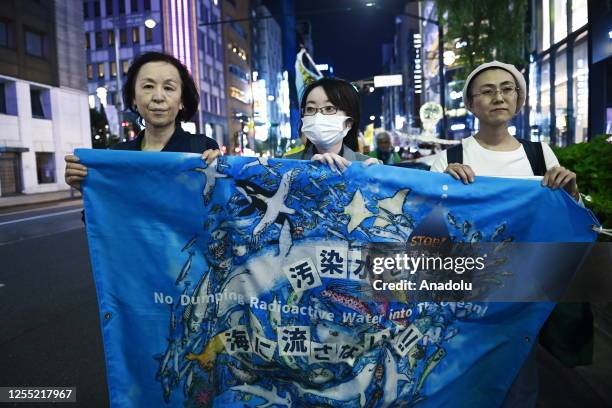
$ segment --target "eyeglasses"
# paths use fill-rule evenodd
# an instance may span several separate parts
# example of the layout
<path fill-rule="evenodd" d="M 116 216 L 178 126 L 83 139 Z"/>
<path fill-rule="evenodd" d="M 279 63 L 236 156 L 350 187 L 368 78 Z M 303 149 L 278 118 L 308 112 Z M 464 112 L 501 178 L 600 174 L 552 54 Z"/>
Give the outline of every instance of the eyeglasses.
<path fill-rule="evenodd" d="M 317 112 L 321 112 L 324 115 L 333 115 L 337 113 L 338 109 L 338 108 L 332 105 L 328 105 L 330 106 L 326 106 L 319 108 L 317 108 L 310 106 L 303 108 L 302 111 L 303 116 L 314 116 Z"/>
<path fill-rule="evenodd" d="M 482 96 L 486 98 L 491 99 L 498 95 L 498 91 L 502 96 L 504 98 L 508 98 L 514 95 L 518 90 L 516 86 L 507 85 L 509 86 L 504 86 L 500 89 L 494 88 L 484 88 L 480 90 L 480 93 L 473 94 L 472 97 Z"/>

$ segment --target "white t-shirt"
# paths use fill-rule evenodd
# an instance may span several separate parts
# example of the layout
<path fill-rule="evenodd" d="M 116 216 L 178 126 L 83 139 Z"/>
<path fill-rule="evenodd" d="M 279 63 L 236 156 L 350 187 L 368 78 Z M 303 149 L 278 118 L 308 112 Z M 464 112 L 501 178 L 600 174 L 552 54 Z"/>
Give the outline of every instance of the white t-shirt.
<path fill-rule="evenodd" d="M 474 137 L 471 136 L 462 140 L 463 152 L 463 164 L 469 165 L 473 170 L 477 176 L 512 177 L 533 177 L 534 174 L 522 144 L 516 150 L 510 151 L 495 151 L 487 149 L 480 145 Z M 551 148 L 547 144 L 542 143 L 543 152 L 546 168 L 546 170 L 559 165 L 559 163 Z M 446 150 L 435 155 L 437 156 L 431 167 L 430 171 L 439 172 L 444 172 L 448 166 Z"/>

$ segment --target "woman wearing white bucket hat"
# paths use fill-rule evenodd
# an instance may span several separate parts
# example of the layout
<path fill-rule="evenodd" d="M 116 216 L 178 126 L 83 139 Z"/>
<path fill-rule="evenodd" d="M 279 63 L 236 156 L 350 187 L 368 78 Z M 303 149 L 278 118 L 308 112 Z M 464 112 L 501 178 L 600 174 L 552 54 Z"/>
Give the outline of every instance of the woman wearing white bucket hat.
<path fill-rule="evenodd" d="M 508 131 L 508 124 L 519 111 L 525 102 L 526 94 L 526 84 L 523 75 L 512 65 L 496 61 L 492 61 L 479 66 L 469 74 L 463 89 L 463 97 L 467 108 L 479 119 L 480 129 L 476 134 L 463 140 L 461 144 L 439 155 L 431 167 L 432 171 L 448 173 L 456 179 L 461 180 L 466 184 L 473 182 L 476 175 L 487 176 L 507 176 L 516 177 L 543 176 L 542 185 L 555 189 L 562 187 L 578 201 L 579 196 L 575 173 L 561 166 L 550 147 L 544 143 L 534 143 L 514 138 Z"/>

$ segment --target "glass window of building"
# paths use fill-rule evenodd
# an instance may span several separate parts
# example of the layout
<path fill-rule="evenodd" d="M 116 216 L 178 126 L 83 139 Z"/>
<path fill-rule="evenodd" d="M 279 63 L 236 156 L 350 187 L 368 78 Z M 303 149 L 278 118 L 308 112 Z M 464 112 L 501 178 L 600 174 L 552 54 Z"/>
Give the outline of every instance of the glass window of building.
<path fill-rule="evenodd" d="M 223 53 L 222 55 L 223 49 L 223 47 L 221 43 L 217 43 L 217 60 L 221 61 L 222 59 Z"/>
<path fill-rule="evenodd" d="M 207 54 L 213 56 L 214 58 L 214 52 L 215 44 L 213 39 L 209 37 L 207 43 Z"/>
<path fill-rule="evenodd" d="M 575 31 L 582 27 L 588 23 L 588 13 L 587 0 L 572 0 L 571 6 L 572 10 L 572 14 L 571 18 L 572 24 L 572 31 Z"/>
<path fill-rule="evenodd" d="M 100 9 L 100 2 L 97 0 L 93 2 L 94 8 L 94 17 L 100 17 L 101 14 Z"/>
<path fill-rule="evenodd" d="M 11 30 L 10 32 L 11 26 L 9 22 L 4 20 L 0 20 L 0 47 L 10 47 L 11 43 Z"/>
<path fill-rule="evenodd" d="M 89 11 L 89 2 L 85 1 L 83 4 L 83 9 L 84 19 L 89 19 L 90 16 Z"/>
<path fill-rule="evenodd" d="M 550 83 L 550 61 L 548 55 L 542 60 L 541 71 L 540 100 L 540 108 L 538 124 L 540 127 L 540 133 L 542 137 L 541 141 L 549 143 L 550 139 L 550 104 L 551 100 Z"/>
<path fill-rule="evenodd" d="M 54 153 L 40 152 L 36 152 L 37 177 L 39 184 L 50 183 L 55 183 L 56 179 L 55 172 L 56 174 L 55 164 L 55 160 Z"/>
<path fill-rule="evenodd" d="M 153 31 L 151 28 L 145 27 L 145 42 L 148 43 L 152 42 L 153 40 Z"/>
<path fill-rule="evenodd" d="M 113 14 L 113 0 L 106 0 L 106 16 L 112 16 Z"/>
<path fill-rule="evenodd" d="M 145 12 L 146 11 L 150 11 L 151 9 L 151 1 L 149 0 L 144 0 L 144 4 L 143 4 Z"/>
<path fill-rule="evenodd" d="M 114 30 L 108 30 L 107 35 L 108 45 L 110 46 L 114 46 Z"/>
<path fill-rule="evenodd" d="M 120 0 L 118 1 L 119 5 L 119 13 L 121 14 L 125 14 L 125 0 Z"/>
<path fill-rule="evenodd" d="M 208 23 L 209 21 L 209 16 L 208 9 L 204 3 L 202 3 L 201 6 L 201 17 L 204 23 Z M 212 28 L 211 26 L 210 28 Z"/>
<path fill-rule="evenodd" d="M 545 50 L 550 48 L 550 0 L 542 0 L 542 46 L 541 50 Z"/>
<path fill-rule="evenodd" d="M 555 59 L 555 81 L 554 86 L 555 114 L 555 123 L 556 127 L 555 132 L 555 140 L 557 146 L 563 146 L 567 145 L 568 126 L 569 122 L 567 104 L 568 97 L 567 80 L 567 51 L 565 45 L 557 51 Z"/>
<path fill-rule="evenodd" d="M 539 111 L 538 106 L 538 96 L 539 94 L 536 80 L 537 70 L 537 64 L 533 62 L 529 64 L 529 96 L 528 104 L 529 110 L 529 121 L 531 132 L 530 131 L 531 141 L 537 142 L 540 141 L 540 132 L 537 125 L 538 121 L 537 115 Z"/>
<path fill-rule="evenodd" d="M 209 97 L 207 92 L 203 92 L 203 97 L 202 102 L 204 110 L 208 111 L 209 109 L 209 103 L 208 99 Z"/>
<path fill-rule="evenodd" d="M 6 104 L 6 96 L 5 85 L 4 83 L 0 83 L 0 113 L 5 114 L 7 113 Z"/>
<path fill-rule="evenodd" d="M 33 56 L 42 57 L 44 56 L 44 35 L 30 30 L 26 29 L 25 34 L 26 49 L 26 53 Z"/>
<path fill-rule="evenodd" d="M 114 62 L 114 61 L 110 63 L 111 78 L 112 77 L 116 77 L 117 73 L 117 69 L 116 62 Z"/>
<path fill-rule="evenodd" d="M 98 78 L 104 78 L 105 75 L 104 70 L 104 63 L 99 63 L 98 66 Z"/>
<path fill-rule="evenodd" d="M 96 49 L 102 48 L 103 44 L 102 33 L 100 32 L 96 32 L 95 35 L 95 43 Z"/>
<path fill-rule="evenodd" d="M 87 64 L 87 76 L 88 80 L 92 80 L 93 78 L 93 65 L 91 64 Z"/>
<path fill-rule="evenodd" d="M 130 8 L 131 8 L 131 13 L 138 12 L 138 0 L 131 0 Z"/>
<path fill-rule="evenodd" d="M 90 37 L 89 33 L 85 33 L 85 43 L 86 49 L 90 49 L 91 44 L 90 43 Z"/>
<path fill-rule="evenodd" d="M 127 75 L 128 69 L 129 71 L 130 62 L 129 60 L 125 60 L 123 61 L 122 62 L 122 69 L 123 75 Z"/>
<path fill-rule="evenodd" d="M 138 27 L 133 27 L 132 30 L 132 43 L 135 44 L 139 44 L 140 40 L 139 29 Z"/>
<path fill-rule="evenodd" d="M 127 44 L 127 33 L 126 29 L 120 29 L 120 44 L 123 45 Z"/>
<path fill-rule="evenodd" d="M 34 118 L 45 119 L 46 117 L 43 108 L 43 90 L 30 87 L 31 109 L 33 119 Z"/>
<path fill-rule="evenodd" d="M 554 44 L 564 39 L 567 35 L 567 0 L 554 0 L 554 39 Z"/>
<path fill-rule="evenodd" d="M 574 90 L 573 94 L 574 112 L 574 133 L 575 143 L 580 143 L 587 140 L 588 124 L 588 44 L 585 32 L 575 42 L 573 54 L 574 61 L 573 62 L 573 86 Z"/>

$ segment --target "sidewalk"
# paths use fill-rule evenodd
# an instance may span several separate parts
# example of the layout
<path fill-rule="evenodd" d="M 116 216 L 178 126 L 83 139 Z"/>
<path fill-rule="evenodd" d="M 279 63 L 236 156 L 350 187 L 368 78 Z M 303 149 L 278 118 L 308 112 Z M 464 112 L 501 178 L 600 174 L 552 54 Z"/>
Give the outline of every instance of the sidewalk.
<path fill-rule="evenodd" d="M 81 193 L 75 190 L 64 190 L 62 191 L 57 191 L 45 193 L 29 194 L 25 194 L 14 196 L 0 197 L 0 209 L 9 209 L 7 208 L 26 206 L 68 200 L 81 200 Z"/>

